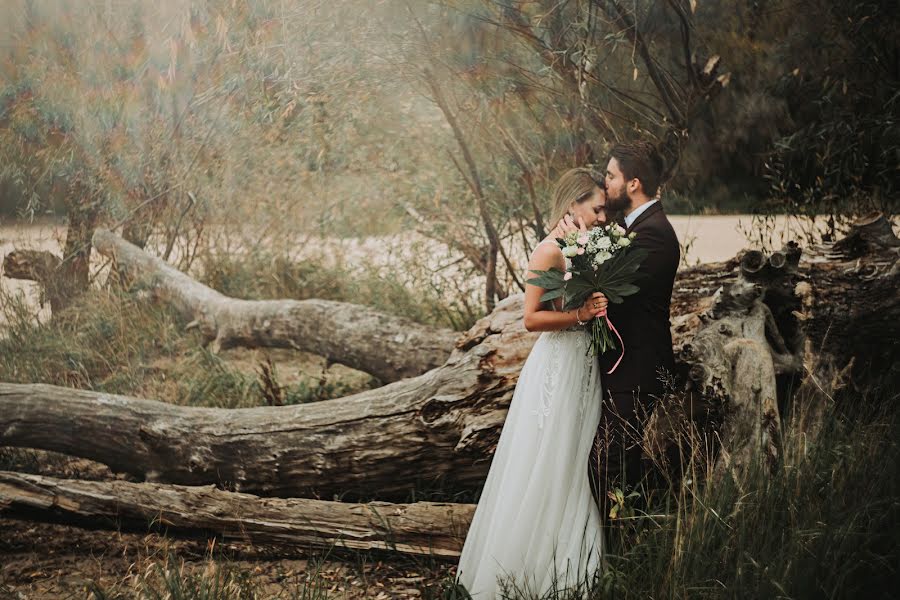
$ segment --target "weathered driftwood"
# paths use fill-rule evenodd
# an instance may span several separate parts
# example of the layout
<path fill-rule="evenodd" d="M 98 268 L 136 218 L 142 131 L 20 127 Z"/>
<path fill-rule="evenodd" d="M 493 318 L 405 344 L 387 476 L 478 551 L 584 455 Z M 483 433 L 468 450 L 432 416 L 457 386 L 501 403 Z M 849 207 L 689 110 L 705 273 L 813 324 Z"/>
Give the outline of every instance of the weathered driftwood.
<path fill-rule="evenodd" d="M 63 521 L 71 523 L 142 530 L 162 530 L 176 534 L 207 535 L 259 544 L 299 545 L 308 548 L 329 549 L 333 547 L 357 550 L 388 550 L 400 553 L 448 558 L 458 558 L 475 505 L 424 502 L 397 504 L 378 502 L 358 504 L 308 499 L 275 499 L 219 490 L 212 486 L 192 487 L 118 481 L 81 481 L 0 471 L 0 514 Z"/>
<path fill-rule="evenodd" d="M 62 259 L 49 251 L 25 250 L 14 250 L 6 255 L 3 259 L 3 276 L 13 279 L 33 281 L 39 283 L 42 294 L 42 302 L 49 301 L 51 308 L 51 314 L 59 312 L 65 305 L 65 292 L 61 287 L 61 271 Z"/>
<path fill-rule="evenodd" d="M 447 486 L 472 489 L 483 482 L 522 362 L 536 336 L 523 330 L 520 299 L 507 302 L 469 331 L 447 363 L 423 375 L 347 397 L 302 405 L 229 410 L 177 406 L 160 402 L 46 385 L 0 383 L 0 445 L 52 450 L 103 462 L 115 471 L 130 473 L 147 480 L 190 485 L 216 484 L 240 491 L 287 497 L 366 496 L 376 492 L 383 498 L 402 499 L 419 483 L 442 478 Z"/>
<path fill-rule="evenodd" d="M 242 300 L 228 297 L 196 281 L 160 259 L 149 254 L 109 231 L 97 230 L 93 237 L 93 244 L 100 253 L 115 260 L 117 271 L 130 280 L 139 282 L 159 298 L 169 301 L 197 327 L 214 350 L 236 346 L 253 347 L 285 347 L 311 352 L 376 376 L 383 382 L 390 382 L 421 374 L 445 362 L 459 334 L 450 330 L 432 328 L 364 306 L 324 300 Z"/>
<path fill-rule="evenodd" d="M 6 255 L 3 260 L 3 275 L 14 279 L 29 280 L 44 284 L 48 283 L 53 277 L 55 272 L 61 264 L 62 260 L 57 256 L 49 251 L 27 250 L 14 250 Z"/>
<path fill-rule="evenodd" d="M 900 294 L 896 293 L 900 279 L 900 242 L 894 234 L 889 220 L 882 215 L 873 215 L 857 222 L 846 237 L 836 242 L 804 250 L 797 266 L 787 264 L 790 247 L 771 255 L 778 267 L 773 267 L 767 257 L 757 253 L 750 255 L 761 264 L 749 266 L 760 269 L 758 275 L 750 275 L 750 282 L 761 285 L 761 300 L 770 306 L 782 336 L 805 338 L 814 353 L 830 356 L 842 367 L 855 357 L 858 364 L 872 363 L 881 367 L 890 364 L 900 349 Z M 699 317 L 712 306 L 717 288 L 736 283 L 741 275 L 741 262 L 752 260 L 743 254 L 729 261 L 702 265 L 680 271 L 673 295 L 673 332 L 676 348 L 693 337 L 702 324 Z M 794 339 L 795 350 L 801 341 Z"/>
<path fill-rule="evenodd" d="M 92 247 L 90 241 L 98 216 L 97 206 L 89 200 L 91 193 L 79 179 L 75 178 L 70 182 L 73 187 L 67 198 L 67 226 L 62 258 L 50 252 L 29 250 L 14 250 L 3 258 L 3 275 L 10 278 L 36 281 L 41 287 L 42 299 L 50 302 L 51 314 L 55 317 L 89 286 L 89 266 Z"/>
<path fill-rule="evenodd" d="M 756 456 L 774 468 L 781 455 L 779 405 L 787 400 L 778 396 L 778 378 L 792 375 L 822 390 L 839 388 L 856 359 L 889 367 L 898 354 L 900 306 L 898 267 L 898 242 L 887 219 L 881 216 L 859 220 L 848 236 L 835 244 L 815 249 L 801 262 L 801 250 L 793 243 L 767 257 L 759 251 L 747 251 L 721 271 L 729 273 L 705 310 L 684 314 L 677 320 L 675 341 L 686 382 L 688 405 L 716 413 L 721 450 L 717 473 L 738 473 Z M 676 437 L 677 419 L 662 411 L 654 417 L 667 422 L 657 425 L 653 441 L 657 448 Z M 815 431 L 823 413 L 822 407 L 809 405 L 791 413 L 806 431 Z M 804 394 L 804 403 L 817 396 Z M 823 391 L 818 401 L 829 397 Z M 681 410 L 686 419 L 690 410 Z"/>
<path fill-rule="evenodd" d="M 442 477 L 447 488 L 473 489 L 483 482 L 522 363 L 537 336 L 522 329 L 522 296 L 510 297 L 462 336 L 447 363 L 420 376 L 348 397 L 301 406 L 229 410 L 179 407 L 145 400 L 38 385 L 0 384 L 0 444 L 58 451 L 103 462 L 115 470 L 131 473 L 149 480 L 192 485 L 213 484 L 266 495 L 295 496 L 378 493 L 385 498 L 402 498 L 420 481 Z M 742 456 L 740 448 L 767 447 L 773 460 L 777 453 L 776 375 L 808 370 L 805 346 L 822 353 L 843 352 L 849 340 L 834 341 L 820 334 L 839 321 L 874 332 L 868 355 L 886 352 L 900 336 L 900 297 L 881 289 L 897 290 L 896 251 L 882 247 L 874 255 L 848 260 L 838 256 L 829 259 L 818 253 L 797 263 L 796 249 L 769 257 L 750 252 L 738 260 L 684 272 L 676 283 L 674 307 L 693 311 L 674 315 L 675 342 L 690 391 L 712 403 L 733 408 L 724 429 L 726 453 Z M 696 290 L 713 290 L 710 281 L 726 287 L 711 299 L 698 300 Z M 855 307 L 849 314 L 834 315 L 828 308 L 836 301 Z M 829 291 L 835 286 L 844 291 L 838 300 Z M 876 265 L 876 277 L 867 280 L 871 265 Z"/>
<path fill-rule="evenodd" d="M 776 375 L 801 375 L 803 371 L 803 339 L 793 317 L 777 320 L 775 315 L 785 315 L 784 302 L 789 309 L 799 305 L 792 293 L 792 282 L 800 256 L 799 248 L 789 247 L 787 252 L 776 253 L 766 259 L 759 251 L 746 252 L 740 262 L 740 274 L 737 280 L 724 286 L 716 294 L 711 307 L 699 316 L 702 324 L 691 340 L 681 345 L 678 357 L 688 366 L 687 390 L 692 401 L 696 390 L 706 405 L 712 403 L 723 425 L 718 434 L 722 442 L 719 466 L 720 474 L 729 469 L 735 474 L 761 452 L 770 466 L 777 464 L 780 454 L 780 419 Z"/>

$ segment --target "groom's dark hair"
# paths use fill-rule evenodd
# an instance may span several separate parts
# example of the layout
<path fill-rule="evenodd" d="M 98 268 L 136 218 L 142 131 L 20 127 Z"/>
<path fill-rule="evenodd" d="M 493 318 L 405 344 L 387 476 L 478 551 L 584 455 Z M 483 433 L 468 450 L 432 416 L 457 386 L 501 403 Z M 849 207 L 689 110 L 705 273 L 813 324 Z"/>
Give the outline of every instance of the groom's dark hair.
<path fill-rule="evenodd" d="M 636 178 L 640 180 L 644 193 L 653 198 L 656 194 L 661 181 L 663 166 L 662 158 L 654 145 L 645 141 L 638 140 L 632 142 L 615 144 L 610 152 L 610 156 L 616 159 L 626 181 Z"/>

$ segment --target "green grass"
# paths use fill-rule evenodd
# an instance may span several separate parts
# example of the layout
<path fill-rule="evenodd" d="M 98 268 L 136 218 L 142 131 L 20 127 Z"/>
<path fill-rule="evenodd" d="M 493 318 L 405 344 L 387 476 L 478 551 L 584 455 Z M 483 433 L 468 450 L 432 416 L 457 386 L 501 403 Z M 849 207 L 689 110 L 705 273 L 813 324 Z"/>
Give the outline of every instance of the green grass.
<path fill-rule="evenodd" d="M 96 391 L 145 397 L 180 404 L 229 408 L 260 406 L 272 403 L 267 393 L 260 364 L 251 370 L 240 370 L 229 360 L 203 347 L 198 333 L 185 331 L 186 323 L 169 309 L 138 298 L 128 292 L 95 290 L 86 294 L 61 314 L 44 324 L 35 322 L 31 310 L 16 297 L 0 296 L 0 308 L 5 314 L 8 325 L 5 338 L 0 338 L 0 381 L 15 383 L 43 383 Z M 271 383 L 279 388 L 282 404 L 298 404 L 342 396 L 377 384 L 371 377 L 367 382 L 357 374 L 349 379 L 327 373 L 310 373 L 290 383 L 281 383 L 275 370 Z"/>
<path fill-rule="evenodd" d="M 39 382 L 116 393 L 129 393 L 153 370 L 148 366 L 156 357 L 177 355 L 198 342 L 196 337 L 183 334 L 184 326 L 168 311 L 127 294 L 102 291 L 91 291 L 47 324 L 36 324 L 30 311 L 19 298 L 6 295 L 0 296 L 0 306 L 6 317 L 5 337 L 0 340 L 0 381 L 27 383 Z"/>
<path fill-rule="evenodd" d="M 738 481 L 728 476 L 711 480 L 710 474 L 689 470 L 652 497 L 646 511 L 626 500 L 625 517 L 617 521 L 608 540 L 611 546 L 603 573 L 580 598 L 781 598 L 804 599 L 835 598 L 889 598 L 900 586 L 900 478 L 900 415 L 895 396 L 868 397 L 860 394 L 839 400 L 838 409 L 829 413 L 819 434 L 810 438 L 790 423 L 784 426 L 784 461 L 774 474 L 761 464 L 750 465 Z M 546 593 L 546 599 L 570 598 L 566 593 Z M 538 598 L 524 593 L 511 593 L 510 599 Z"/>
<path fill-rule="evenodd" d="M 289 298 L 299 300 L 313 298 L 362 304 L 425 324 L 461 330 L 468 329 L 483 314 L 480 306 L 475 308 L 460 300 L 448 300 L 442 289 L 428 281 L 432 280 L 427 273 L 420 273 L 411 278 L 409 272 L 400 273 L 386 272 L 371 264 L 359 264 L 351 266 L 340 260 L 326 266 L 324 262 L 315 260 L 293 260 L 259 251 L 238 257 L 229 255 L 207 256 L 201 261 L 198 279 L 207 285 L 229 296 L 250 299 L 270 299 Z M 409 269 L 421 269 L 422 265 L 410 264 Z M 413 280 L 413 285 L 403 281 Z"/>

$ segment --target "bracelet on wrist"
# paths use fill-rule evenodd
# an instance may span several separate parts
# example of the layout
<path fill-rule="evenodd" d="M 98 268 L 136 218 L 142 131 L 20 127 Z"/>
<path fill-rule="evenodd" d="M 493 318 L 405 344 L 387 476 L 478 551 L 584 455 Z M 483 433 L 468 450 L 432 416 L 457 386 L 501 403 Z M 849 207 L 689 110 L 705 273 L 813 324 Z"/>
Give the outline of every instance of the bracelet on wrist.
<path fill-rule="evenodd" d="M 582 307 L 578 307 L 575 311 L 576 320 L 578 325 L 582 326 L 586 324 L 586 322 L 581 320 L 580 317 L 580 308 Z"/>

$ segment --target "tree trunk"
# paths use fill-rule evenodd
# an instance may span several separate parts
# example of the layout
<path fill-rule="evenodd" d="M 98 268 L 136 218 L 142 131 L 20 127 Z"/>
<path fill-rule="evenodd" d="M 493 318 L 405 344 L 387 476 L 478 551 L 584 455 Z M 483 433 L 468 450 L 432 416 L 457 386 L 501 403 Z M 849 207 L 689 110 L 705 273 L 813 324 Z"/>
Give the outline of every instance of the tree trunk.
<path fill-rule="evenodd" d="M 41 287 L 41 303 L 49 301 L 51 308 L 51 315 L 62 309 L 65 304 L 66 295 L 60 284 L 60 268 L 63 260 L 49 251 L 23 250 L 14 250 L 5 256 L 3 260 L 3 276 L 13 279 L 36 281 Z"/>
<path fill-rule="evenodd" d="M 49 300 L 51 307 L 51 315 L 55 317 L 79 295 L 88 289 L 90 282 L 90 270 L 91 240 L 98 217 L 98 208 L 90 198 L 90 190 L 76 180 L 69 193 L 74 197 L 67 202 L 68 223 L 62 259 L 49 251 L 15 250 L 6 255 L 3 260 L 3 275 L 10 278 L 35 281 L 41 286 L 42 300 Z"/>
<path fill-rule="evenodd" d="M 148 254 L 109 231 L 97 230 L 92 241 L 100 253 L 115 260 L 120 271 L 125 271 L 129 280 L 140 281 L 149 287 L 155 295 L 171 302 L 201 331 L 214 350 L 236 346 L 255 347 L 285 347 L 311 352 L 373 375 L 386 383 L 420 374 L 445 363 L 459 334 L 450 330 L 430 328 L 403 318 L 385 314 L 364 306 L 324 300 L 266 300 L 254 301 L 229 298 L 192 279 L 165 262 Z"/>
<path fill-rule="evenodd" d="M 92 247 L 92 239 L 99 214 L 99 210 L 90 188 L 76 179 L 71 193 L 75 196 L 69 201 L 67 209 L 68 219 L 66 238 L 63 251 L 63 259 L 59 271 L 59 276 L 53 284 L 61 288 L 62 309 L 73 299 L 87 290 L 90 283 L 90 259 Z"/>
<path fill-rule="evenodd" d="M 150 480 L 192 485 L 213 484 L 266 495 L 297 496 L 342 494 L 401 498 L 423 480 L 442 478 L 447 489 L 474 489 L 483 483 L 521 367 L 537 335 L 523 330 L 521 294 L 504 301 L 461 338 L 447 363 L 423 375 L 348 397 L 300 406 L 230 410 L 179 407 L 151 401 L 41 385 L 0 384 L 0 445 L 40 448 L 89 458 Z M 736 260 L 683 272 L 677 280 L 673 306 L 694 311 L 675 315 L 673 331 L 687 398 L 686 416 L 693 419 L 717 410 L 725 421 L 723 429 L 725 451 L 745 463 L 751 448 L 765 448 L 770 460 L 777 460 L 779 411 L 776 376 L 812 371 L 810 352 L 842 358 L 849 343 L 857 344 L 860 362 L 895 349 L 900 332 L 898 278 L 896 247 L 883 246 L 870 255 L 849 260 L 838 254 L 829 259 L 818 252 L 801 262 L 796 246 L 767 258 L 753 251 Z M 838 326 L 870 332 L 875 343 L 831 338 L 821 333 Z M 672 437 L 667 424 L 657 422 L 647 429 L 660 445 Z M 721 288 L 711 299 L 698 299 L 697 291 Z M 833 306 L 852 308 L 836 315 Z M 830 290 L 843 290 L 838 298 Z"/>
<path fill-rule="evenodd" d="M 661 455 L 677 438 L 686 421 L 700 416 L 721 424 L 715 432 L 722 445 L 715 472 L 720 476 L 727 472 L 739 479 L 742 471 L 756 458 L 775 469 L 781 458 L 781 409 L 791 405 L 793 418 L 805 431 L 815 432 L 824 413 L 822 403 L 834 399 L 825 389 L 836 390 L 843 386 L 854 364 L 870 365 L 871 371 L 859 373 L 863 380 L 871 373 L 888 373 L 894 366 L 898 351 L 900 296 L 896 292 L 900 278 L 900 245 L 886 217 L 873 215 L 857 222 L 848 236 L 837 243 L 816 248 L 801 263 L 801 250 L 793 243 L 767 257 L 759 251 L 746 251 L 737 259 L 715 267 L 704 266 L 681 274 L 675 304 L 696 309 L 675 319 L 675 343 L 688 394 L 675 402 L 661 402 L 674 410 L 654 413 L 646 443 Z M 791 399 L 779 396 L 779 380 L 794 376 L 807 391 L 802 394 L 803 406 L 792 407 Z M 722 285 L 708 302 L 697 303 L 697 297 L 677 297 L 686 290 L 710 290 L 709 282 Z M 815 387 L 821 394 L 806 393 Z"/>
<path fill-rule="evenodd" d="M 0 445 L 46 449 L 91 459 L 145 479 L 188 485 L 215 484 L 240 491 L 287 497 L 328 497 L 339 494 L 349 497 L 403 498 L 420 482 L 441 481 L 452 488 L 473 489 L 483 482 L 519 371 L 536 336 L 523 330 L 521 295 L 505 302 L 467 333 L 447 363 L 423 375 L 343 398 L 293 406 L 240 409 L 198 408 L 40 384 L 0 384 Z"/>
<path fill-rule="evenodd" d="M 0 471 L 0 514 L 104 527 L 117 530 L 121 527 L 142 531 L 150 529 L 192 535 L 207 535 L 257 544 L 297 545 L 309 548 L 330 549 L 334 547 L 356 550 L 389 550 L 407 554 L 453 559 L 458 557 L 474 511 L 475 505 L 424 502 L 397 504 L 377 502 L 358 504 L 307 499 L 273 499 L 219 490 L 213 487 L 191 487 L 117 481 L 81 481 Z"/>

